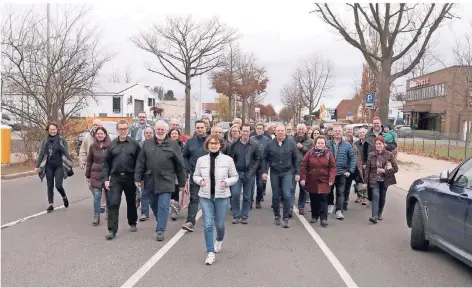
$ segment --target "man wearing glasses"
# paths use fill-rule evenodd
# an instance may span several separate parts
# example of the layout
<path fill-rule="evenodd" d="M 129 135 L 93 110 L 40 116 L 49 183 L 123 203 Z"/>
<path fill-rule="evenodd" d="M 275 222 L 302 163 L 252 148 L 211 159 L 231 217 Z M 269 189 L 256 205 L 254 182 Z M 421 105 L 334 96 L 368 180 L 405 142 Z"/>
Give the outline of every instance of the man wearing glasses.
<path fill-rule="evenodd" d="M 107 240 L 115 239 L 118 228 L 119 211 L 122 197 L 122 193 L 124 190 L 127 204 L 127 217 L 131 232 L 137 232 L 136 226 L 138 217 L 137 212 L 140 202 L 140 194 L 135 185 L 134 179 L 134 175 L 137 158 L 141 149 L 139 143 L 133 138 L 128 136 L 129 127 L 126 120 L 120 120 L 117 124 L 118 137 L 114 139 L 105 154 L 105 159 L 103 171 L 104 173 L 105 186 L 108 191 L 107 196 L 109 200 L 108 223 L 108 229 L 109 233 L 105 236 Z"/>
<path fill-rule="evenodd" d="M 131 137 L 135 139 L 139 143 L 143 142 L 145 139 L 144 130 L 149 127 L 152 129 L 153 127 L 147 123 L 147 116 L 146 112 L 142 111 L 138 113 L 138 124 L 131 127 Z"/>

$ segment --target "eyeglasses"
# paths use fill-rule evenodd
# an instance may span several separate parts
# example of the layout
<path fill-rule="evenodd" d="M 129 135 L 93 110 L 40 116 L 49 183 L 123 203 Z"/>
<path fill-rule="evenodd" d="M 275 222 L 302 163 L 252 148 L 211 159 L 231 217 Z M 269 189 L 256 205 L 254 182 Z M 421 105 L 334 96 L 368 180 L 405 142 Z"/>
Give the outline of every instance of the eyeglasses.
<path fill-rule="evenodd" d="M 120 131 L 124 131 L 128 130 L 128 127 L 124 128 L 118 128 L 116 129 Z"/>
<path fill-rule="evenodd" d="M 214 146 L 219 145 L 221 144 L 218 142 L 209 142 L 209 145 L 216 145 Z"/>

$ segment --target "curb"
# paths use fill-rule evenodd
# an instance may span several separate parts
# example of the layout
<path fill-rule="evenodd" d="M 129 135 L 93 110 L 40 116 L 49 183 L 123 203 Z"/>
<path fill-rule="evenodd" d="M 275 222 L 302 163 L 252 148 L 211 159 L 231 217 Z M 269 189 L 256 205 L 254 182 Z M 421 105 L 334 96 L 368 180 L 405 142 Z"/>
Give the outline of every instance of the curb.
<path fill-rule="evenodd" d="M 37 174 L 34 170 L 29 171 L 25 172 L 11 174 L 5 175 L 1 175 L 1 180 L 10 180 L 25 177 L 29 176 L 33 176 Z M 73 168 L 75 168 L 79 167 L 79 164 L 75 164 L 74 163 Z"/>

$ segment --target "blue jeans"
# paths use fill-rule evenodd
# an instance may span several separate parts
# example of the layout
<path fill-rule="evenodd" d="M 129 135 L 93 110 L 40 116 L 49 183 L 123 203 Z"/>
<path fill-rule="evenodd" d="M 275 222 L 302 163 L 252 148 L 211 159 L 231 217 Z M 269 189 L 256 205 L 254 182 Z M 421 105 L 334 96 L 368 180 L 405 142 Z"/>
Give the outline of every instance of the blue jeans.
<path fill-rule="evenodd" d="M 152 193 L 148 193 L 149 197 L 149 204 L 156 218 L 156 232 L 165 232 L 167 225 L 168 218 L 170 211 L 170 201 L 172 193 L 173 192 L 169 192 L 157 194 L 150 192 Z"/>
<path fill-rule="evenodd" d="M 252 192 L 254 188 L 254 183 L 255 179 L 252 175 L 248 180 L 245 176 L 246 173 L 238 172 L 239 176 L 237 183 L 230 188 L 231 192 L 231 201 L 232 213 L 233 219 L 246 219 L 249 217 L 249 213 L 251 204 L 251 200 Z M 240 199 L 241 191 L 241 187 L 243 191 L 243 199 L 242 210 L 241 208 Z"/>
<path fill-rule="evenodd" d="M 94 188 L 93 187 L 94 203 L 94 215 L 96 215 L 100 214 L 101 207 L 102 189 Z M 109 204 L 109 198 L 107 193 L 106 196 L 105 194 L 107 210 L 108 210 Z"/>
<path fill-rule="evenodd" d="M 147 191 L 148 190 L 143 188 L 146 186 L 142 185 L 141 186 L 141 216 L 144 216 L 149 217 L 149 209 L 150 203 L 149 194 L 151 194 Z"/>
<path fill-rule="evenodd" d="M 377 217 L 382 215 L 386 200 L 386 196 L 387 188 L 389 187 L 386 187 L 384 182 L 383 181 L 379 181 L 375 187 L 372 187 L 372 201 L 371 205 L 372 213 L 372 217 Z"/>
<path fill-rule="evenodd" d="M 280 217 L 280 203 L 281 197 L 283 202 L 283 218 L 289 218 L 291 200 L 292 196 L 291 190 L 292 186 L 292 173 L 281 175 L 276 174 L 272 171 L 270 175 L 270 179 L 272 188 L 272 205 L 275 217 Z"/>
<path fill-rule="evenodd" d="M 297 185 L 298 185 L 299 189 L 298 208 L 303 208 L 304 210 L 306 199 L 306 194 L 302 185 L 300 185 L 300 183 L 295 180 L 295 175 L 293 175 L 292 178 L 292 191 L 291 189 L 292 195 L 290 208 L 292 212 L 295 198 L 295 194 Z"/>
<path fill-rule="evenodd" d="M 260 202 L 263 200 L 265 189 L 266 191 L 266 180 L 265 182 L 262 178 L 263 173 L 262 170 L 260 170 L 256 172 L 255 179 L 255 185 L 257 189 L 256 198 L 256 202 Z"/>
<path fill-rule="evenodd" d="M 216 241 L 223 241 L 225 232 L 225 223 L 226 215 L 230 201 L 229 197 L 227 198 L 215 198 L 217 199 L 200 198 L 200 205 L 202 209 L 204 226 L 204 234 L 206 247 L 208 252 L 214 252 L 214 229 L 216 226 Z"/>

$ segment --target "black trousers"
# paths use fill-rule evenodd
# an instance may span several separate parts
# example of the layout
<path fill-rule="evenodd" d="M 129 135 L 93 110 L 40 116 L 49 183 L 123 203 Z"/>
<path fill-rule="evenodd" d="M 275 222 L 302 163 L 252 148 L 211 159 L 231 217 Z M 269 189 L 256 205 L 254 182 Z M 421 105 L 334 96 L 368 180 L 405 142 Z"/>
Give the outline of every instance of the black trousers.
<path fill-rule="evenodd" d="M 175 190 L 174 191 L 171 195 L 171 200 L 173 200 L 179 202 L 179 194 L 180 192 L 179 185 L 176 184 L 175 186 Z"/>
<path fill-rule="evenodd" d="M 346 178 L 346 183 L 344 193 L 344 207 L 347 207 L 349 203 L 350 195 L 350 193 L 352 185 L 354 179 L 354 175 L 349 175 L 351 176 Z"/>
<path fill-rule="evenodd" d="M 328 195 L 328 205 L 334 205 L 334 189 L 336 189 L 336 207 L 335 211 L 341 210 L 343 209 L 344 201 L 344 194 L 346 183 L 346 176 L 343 174 L 335 176 L 335 184 L 331 186 L 331 190 L 329 194 Z"/>
<path fill-rule="evenodd" d="M 124 175 L 115 175 L 111 176 L 110 183 L 109 200 L 108 223 L 108 230 L 111 232 L 118 233 L 119 214 L 120 204 L 121 206 L 122 192 L 124 191 L 125 196 L 127 204 L 127 217 L 129 225 L 136 225 L 138 217 L 136 205 L 136 187 L 134 182 L 134 178 L 132 174 L 128 174 Z"/>
<path fill-rule="evenodd" d="M 64 188 L 63 189 L 64 171 L 62 165 L 56 167 L 52 166 L 46 166 L 47 191 L 48 203 L 53 205 L 54 201 L 54 185 L 62 197 L 66 197 L 66 194 Z"/>
<path fill-rule="evenodd" d="M 311 214 L 312 218 L 323 220 L 327 220 L 328 210 L 328 196 L 327 194 L 323 194 L 309 193 L 311 210 Z"/>

